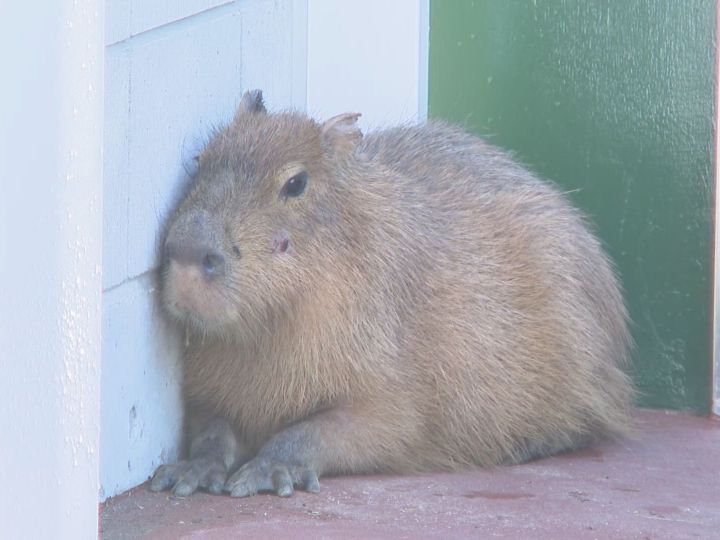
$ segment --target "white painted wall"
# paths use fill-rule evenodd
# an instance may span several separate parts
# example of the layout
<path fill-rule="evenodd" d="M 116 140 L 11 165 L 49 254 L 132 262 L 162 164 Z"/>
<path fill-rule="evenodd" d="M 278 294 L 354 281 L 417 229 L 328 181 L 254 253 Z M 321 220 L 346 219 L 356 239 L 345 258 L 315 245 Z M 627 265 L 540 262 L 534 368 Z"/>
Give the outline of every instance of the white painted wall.
<path fill-rule="evenodd" d="M 229 119 L 243 89 L 262 88 L 270 109 L 297 108 L 322 119 L 349 110 L 363 112 L 363 127 L 420 119 L 426 115 L 427 61 L 427 0 L 360 1 L 300 0 L 155 0 L 107 0 L 103 280 L 103 346 L 101 464 L 101 500 L 144 482 L 158 465 L 177 457 L 181 420 L 179 349 L 181 338 L 159 318 L 153 272 L 162 222 L 187 176 L 183 166 L 189 166 L 212 126 Z"/>
<path fill-rule="evenodd" d="M 0 20 L 0 59 L 5 83 L 0 88 L 0 149 L 4 171 L 0 177 L 0 281 L 3 285 L 0 309 L 0 434 L 0 484 L 8 498 L 0 507 L 3 538 L 88 538 L 96 535 L 98 486 L 101 500 L 144 481 L 159 463 L 177 454 L 181 414 L 178 355 L 179 339 L 157 314 L 153 271 L 161 224 L 186 177 L 185 168 L 213 125 L 229 118 L 243 89 L 262 88 L 271 108 L 309 108 L 322 117 L 357 109 L 365 114 L 365 126 L 424 117 L 426 93 L 427 0 L 398 0 L 392 3 L 309 0 L 106 0 L 58 0 L 38 11 L 32 4 L 8 3 Z M 382 25 L 373 20 L 372 11 L 384 10 Z"/>
<path fill-rule="evenodd" d="M 307 108 L 312 117 L 325 118 L 344 112 L 359 112 L 363 114 L 359 122 L 363 130 L 405 122 L 425 119 L 427 115 L 427 70 L 429 1 L 425 0 L 360 0 L 354 1 L 308 0 L 308 65 Z"/>
<path fill-rule="evenodd" d="M 0 22 L 0 63 L 3 83 L 0 87 L 0 273 L 0 484 L 0 536 L 13 539 L 36 538 L 76 539 L 96 537 L 97 509 L 100 377 L 101 243 L 102 228 L 103 0 L 58 0 L 38 6 L 28 2 L 4 2 Z"/>
<path fill-rule="evenodd" d="M 185 170 L 213 127 L 229 119 L 244 88 L 262 88 L 270 108 L 305 108 L 305 61 L 306 3 L 295 0 L 272 1 L 260 0 L 186 0 L 180 1 L 108 0 L 106 38 L 105 174 L 104 181 L 102 425 L 101 448 L 101 500 L 144 482 L 159 464 L 177 457 L 182 415 L 180 390 L 179 337 L 167 326 L 158 313 L 154 274 L 161 225 L 187 176 Z"/>

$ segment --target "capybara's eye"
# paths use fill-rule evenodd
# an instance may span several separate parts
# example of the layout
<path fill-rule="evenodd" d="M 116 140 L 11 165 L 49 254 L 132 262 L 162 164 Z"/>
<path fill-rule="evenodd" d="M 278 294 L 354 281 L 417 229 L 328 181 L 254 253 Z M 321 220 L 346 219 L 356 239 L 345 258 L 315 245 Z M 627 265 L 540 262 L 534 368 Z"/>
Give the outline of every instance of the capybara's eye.
<path fill-rule="evenodd" d="M 296 197 L 300 195 L 304 192 L 307 182 L 308 176 L 307 172 L 303 171 L 295 175 L 288 180 L 283 188 L 283 194 L 288 197 Z"/>

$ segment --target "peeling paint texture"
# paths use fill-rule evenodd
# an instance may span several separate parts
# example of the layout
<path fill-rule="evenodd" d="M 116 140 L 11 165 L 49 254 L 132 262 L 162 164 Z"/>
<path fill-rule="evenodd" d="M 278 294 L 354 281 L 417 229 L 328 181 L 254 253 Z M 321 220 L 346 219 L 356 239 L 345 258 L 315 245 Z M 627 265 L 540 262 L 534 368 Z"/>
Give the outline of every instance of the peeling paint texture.
<path fill-rule="evenodd" d="M 561 184 L 590 216 L 618 266 L 628 300 L 636 343 L 633 367 L 643 406 L 709 411 L 710 402 L 712 282 L 711 243 L 713 184 L 713 144 L 715 53 L 715 4 L 714 0 L 611 2 L 576 0 L 500 2 L 463 0 L 431 3 L 429 115 L 458 121 L 516 154 L 540 174 Z"/>

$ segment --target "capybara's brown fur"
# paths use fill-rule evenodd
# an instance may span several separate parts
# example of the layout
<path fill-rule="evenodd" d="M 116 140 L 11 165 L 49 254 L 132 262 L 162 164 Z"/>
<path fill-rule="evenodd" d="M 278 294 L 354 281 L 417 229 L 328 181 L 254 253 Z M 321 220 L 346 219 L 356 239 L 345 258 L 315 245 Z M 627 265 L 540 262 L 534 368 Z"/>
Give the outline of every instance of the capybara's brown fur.
<path fill-rule="evenodd" d="M 574 448 L 601 437 L 626 433 L 633 390 L 623 370 L 629 346 L 626 312 L 615 274 L 597 239 L 564 195 L 517 164 L 506 153 L 457 128 L 434 122 L 361 135 L 355 124 L 358 115 L 345 114 L 320 124 L 299 113 L 267 114 L 257 91 L 246 93 L 232 123 L 213 138 L 201 155 L 194 185 L 169 223 L 163 272 L 163 299 L 167 310 L 187 334 L 184 364 L 190 447 L 189 460 L 160 468 L 151 487 L 187 495 L 198 487 L 242 496 L 268 489 L 287 496 L 296 487 L 316 491 L 318 475 L 388 471 L 405 472 L 460 469 L 517 462 Z"/>

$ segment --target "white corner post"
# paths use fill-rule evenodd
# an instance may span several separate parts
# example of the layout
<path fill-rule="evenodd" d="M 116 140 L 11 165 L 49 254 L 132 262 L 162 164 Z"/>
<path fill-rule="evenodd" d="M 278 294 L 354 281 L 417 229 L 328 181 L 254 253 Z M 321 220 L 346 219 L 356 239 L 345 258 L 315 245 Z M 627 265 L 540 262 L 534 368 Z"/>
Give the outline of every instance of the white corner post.
<path fill-rule="evenodd" d="M 104 0 L 60 0 L 43 4 L 7 2 L 0 19 L 0 63 L 3 81 L 0 85 L 0 273 L 0 479 L 3 494 L 0 515 L 3 538 L 40 538 L 75 539 L 96 537 L 98 528 L 98 470 L 101 291 L 103 59 Z"/>

